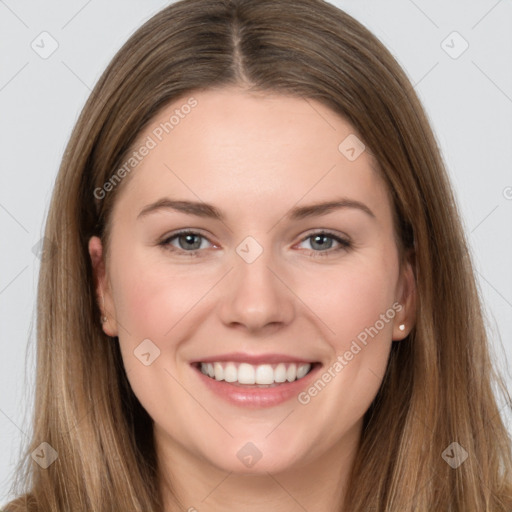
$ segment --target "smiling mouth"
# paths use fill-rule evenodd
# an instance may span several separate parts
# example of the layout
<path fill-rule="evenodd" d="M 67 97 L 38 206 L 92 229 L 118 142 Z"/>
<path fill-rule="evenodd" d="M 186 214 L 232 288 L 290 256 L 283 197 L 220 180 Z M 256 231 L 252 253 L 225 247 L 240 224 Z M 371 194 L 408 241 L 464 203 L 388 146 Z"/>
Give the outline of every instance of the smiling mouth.
<path fill-rule="evenodd" d="M 216 362 L 206 363 L 200 362 L 195 365 L 205 376 L 217 381 L 224 381 L 235 386 L 250 387 L 274 387 L 299 380 L 305 377 L 318 363 L 288 363 L 266 364 L 253 365 L 248 363 L 230 362 Z"/>

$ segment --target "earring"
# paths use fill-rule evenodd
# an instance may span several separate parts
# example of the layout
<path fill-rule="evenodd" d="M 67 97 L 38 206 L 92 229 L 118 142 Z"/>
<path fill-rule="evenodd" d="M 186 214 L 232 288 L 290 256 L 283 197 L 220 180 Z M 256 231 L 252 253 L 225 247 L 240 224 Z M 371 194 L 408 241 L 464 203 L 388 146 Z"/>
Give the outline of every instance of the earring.
<path fill-rule="evenodd" d="M 106 315 L 103 315 L 101 318 L 101 322 L 103 323 L 107 322 L 108 319 Z M 104 297 L 102 292 L 102 312 L 104 309 Z"/>
<path fill-rule="evenodd" d="M 402 331 L 406 330 L 405 329 L 405 325 L 404 324 L 400 324 L 399 326 L 399 330 Z"/>

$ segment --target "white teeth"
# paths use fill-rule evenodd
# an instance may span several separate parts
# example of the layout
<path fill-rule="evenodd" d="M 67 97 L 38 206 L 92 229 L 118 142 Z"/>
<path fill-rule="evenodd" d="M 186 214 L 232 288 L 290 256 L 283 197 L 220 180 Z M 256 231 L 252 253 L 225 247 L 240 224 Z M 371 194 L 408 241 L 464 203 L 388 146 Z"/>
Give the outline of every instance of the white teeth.
<path fill-rule="evenodd" d="M 302 378 L 308 373 L 309 369 L 306 365 L 300 365 L 297 369 L 297 379 L 301 379 Z"/>
<path fill-rule="evenodd" d="M 216 362 L 215 364 L 214 362 L 214 369 L 215 379 L 218 380 L 224 380 L 224 371 L 222 366 L 220 363 Z"/>
<path fill-rule="evenodd" d="M 233 382 L 237 381 L 238 376 L 238 372 L 236 366 L 232 363 L 228 363 L 225 368 L 224 371 L 224 380 L 227 382 Z"/>
<path fill-rule="evenodd" d="M 257 384 L 274 384 L 274 372 L 271 365 L 266 364 L 257 366 L 255 380 Z"/>
<path fill-rule="evenodd" d="M 288 382 L 291 382 L 295 380 L 297 376 L 297 369 L 295 365 L 290 365 L 287 370 L 286 373 L 286 378 Z"/>
<path fill-rule="evenodd" d="M 302 378 L 307 375 L 311 368 L 311 364 L 307 363 L 298 365 L 294 363 L 288 364 L 288 363 L 253 365 L 247 363 L 221 362 L 215 362 L 213 363 L 201 363 L 200 368 L 202 373 L 216 380 L 249 385 L 257 384 L 262 385 L 270 385 L 277 383 L 292 382 Z"/>
<path fill-rule="evenodd" d="M 274 371 L 274 376 L 275 382 L 280 383 L 282 383 L 286 381 L 286 368 L 285 364 L 281 363 L 280 362 Z"/>
<path fill-rule="evenodd" d="M 249 364 L 245 363 L 240 363 L 238 370 L 238 382 L 242 384 L 255 384 L 255 370 L 253 366 Z"/>

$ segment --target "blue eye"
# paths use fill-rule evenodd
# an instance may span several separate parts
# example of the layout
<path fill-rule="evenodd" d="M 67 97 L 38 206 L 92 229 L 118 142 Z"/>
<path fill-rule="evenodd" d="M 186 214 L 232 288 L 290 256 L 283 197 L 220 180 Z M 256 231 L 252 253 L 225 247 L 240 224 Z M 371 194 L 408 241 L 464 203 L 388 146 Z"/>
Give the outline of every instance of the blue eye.
<path fill-rule="evenodd" d="M 201 242 L 209 240 L 197 232 L 187 230 L 175 233 L 164 239 L 158 244 L 167 250 L 181 254 L 191 256 L 196 256 L 203 249 L 207 248 Z M 340 251 L 350 249 L 352 246 L 351 242 L 335 234 L 324 231 L 319 231 L 309 235 L 301 240 L 302 243 L 308 240 L 312 240 L 311 245 L 313 249 L 308 251 L 310 255 L 314 257 L 321 256 L 327 256 Z M 338 247 L 333 248 L 333 242 L 337 243 Z M 178 241 L 178 247 L 172 242 Z"/>
<path fill-rule="evenodd" d="M 201 239 L 207 240 L 205 237 L 196 232 L 190 231 L 181 231 L 165 239 L 159 244 L 169 250 L 185 253 L 194 256 L 198 250 L 201 249 Z M 178 240 L 179 247 L 177 247 L 170 242 Z"/>
<path fill-rule="evenodd" d="M 314 257 L 330 255 L 341 250 L 347 250 L 351 248 L 351 242 L 335 234 L 323 231 L 313 233 L 304 238 L 301 243 L 307 240 L 312 240 L 311 245 L 314 248 L 318 248 L 321 250 L 314 250 L 309 253 Z M 340 245 L 332 250 L 333 241 Z"/>

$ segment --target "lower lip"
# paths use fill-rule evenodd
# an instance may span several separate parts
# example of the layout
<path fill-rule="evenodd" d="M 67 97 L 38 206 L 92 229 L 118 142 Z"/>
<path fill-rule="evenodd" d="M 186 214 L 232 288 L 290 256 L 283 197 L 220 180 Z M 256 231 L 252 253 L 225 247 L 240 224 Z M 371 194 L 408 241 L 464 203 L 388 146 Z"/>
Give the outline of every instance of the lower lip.
<path fill-rule="evenodd" d="M 276 406 L 298 396 L 300 392 L 310 385 L 321 365 L 315 365 L 307 375 L 301 379 L 290 382 L 279 384 L 273 387 L 257 387 L 237 385 L 230 384 L 225 381 L 218 381 L 203 374 L 198 367 L 193 367 L 203 383 L 213 392 L 225 400 L 237 406 L 253 408 L 263 408 Z"/>

